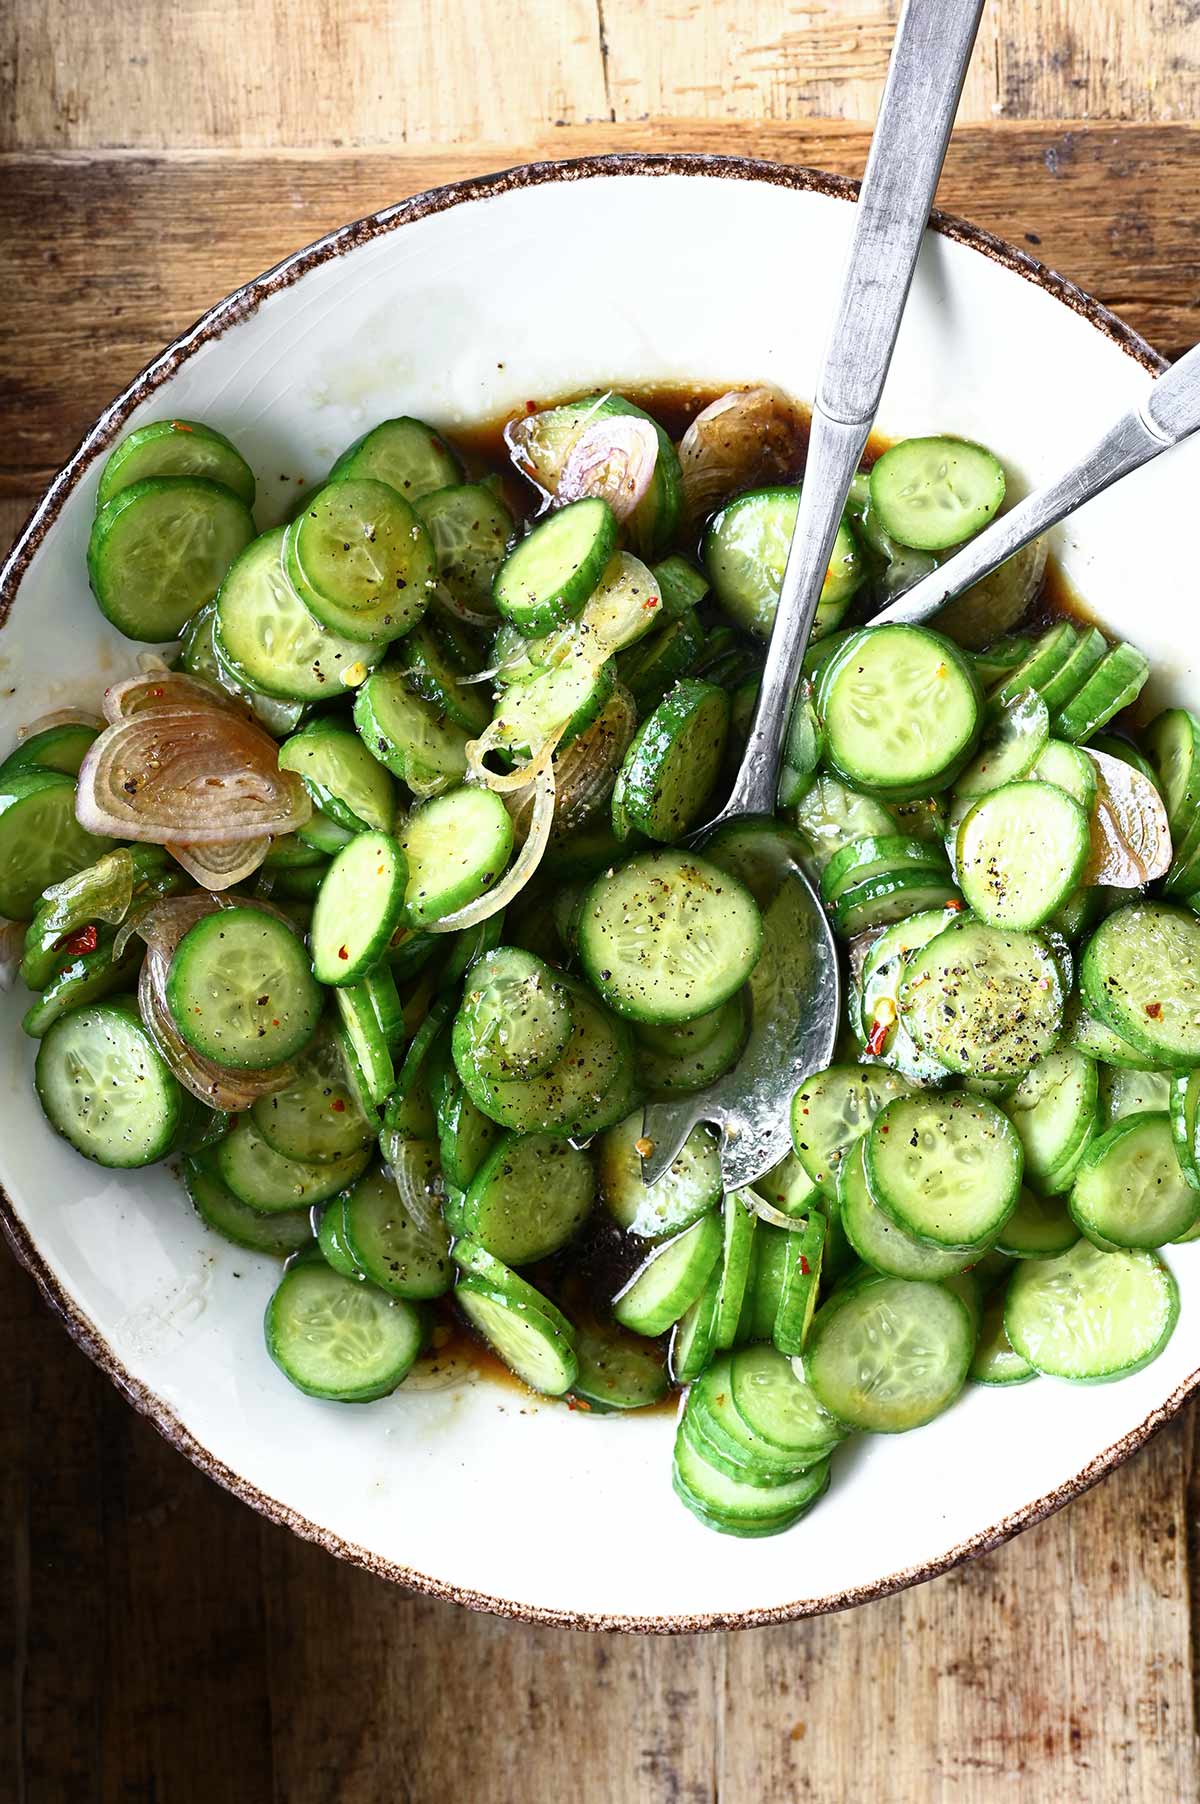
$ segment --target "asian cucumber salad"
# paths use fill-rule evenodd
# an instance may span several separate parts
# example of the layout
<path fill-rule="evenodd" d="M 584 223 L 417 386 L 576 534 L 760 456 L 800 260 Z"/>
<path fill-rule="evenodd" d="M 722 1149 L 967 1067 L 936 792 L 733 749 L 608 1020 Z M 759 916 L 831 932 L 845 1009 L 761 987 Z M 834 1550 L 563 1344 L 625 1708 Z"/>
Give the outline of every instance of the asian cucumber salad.
<path fill-rule="evenodd" d="M 486 1344 L 529 1389 L 591 1413 L 644 1409 L 680 1393 L 671 1478 L 685 1507 L 713 1530 L 758 1537 L 791 1527 L 826 1489 L 837 1447 L 852 1434 L 914 1430 L 951 1406 L 965 1386 L 1115 1380 L 1153 1361 L 1174 1328 L 1179 1300 L 1162 1248 L 1200 1233 L 1200 719 L 1184 709 L 1134 710 L 1149 670 L 1138 649 L 1046 608 L 1043 548 L 1029 547 L 924 627 L 870 624 L 873 612 L 991 520 L 1005 501 L 1005 469 L 987 448 L 945 436 L 879 446 L 853 484 L 789 731 L 774 823 L 810 869 L 844 949 L 846 1010 L 837 1062 L 806 1077 L 790 1103 L 794 1152 L 752 1188 L 724 1195 L 715 1133 L 699 1126 L 660 1182 L 642 1183 L 643 1103 L 704 1089 L 738 1063 L 771 939 L 747 822 L 693 850 L 682 842 L 718 809 L 746 741 L 803 477 L 807 416 L 775 389 L 636 403 L 611 390 L 520 413 L 488 441 L 395 417 L 353 442 L 287 521 L 257 530 L 255 475 L 227 437 L 197 421 L 165 420 L 131 431 L 104 465 L 86 564 L 96 604 L 137 650 L 95 717 L 65 714 L 30 724 L 0 769 L 0 906 L 9 961 L 28 987 L 35 1092 L 51 1126 L 85 1157 L 118 1169 L 171 1160 L 210 1230 L 283 1265 L 263 1291 L 266 1356 L 305 1394 L 350 1403 L 384 1398 L 435 1361 L 455 1332 Z"/>

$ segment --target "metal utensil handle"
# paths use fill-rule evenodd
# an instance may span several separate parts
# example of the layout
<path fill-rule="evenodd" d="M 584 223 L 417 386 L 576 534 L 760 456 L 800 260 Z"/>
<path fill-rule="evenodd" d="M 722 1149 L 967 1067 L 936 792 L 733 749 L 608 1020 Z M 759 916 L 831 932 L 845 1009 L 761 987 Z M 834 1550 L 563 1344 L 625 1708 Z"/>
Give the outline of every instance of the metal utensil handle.
<path fill-rule="evenodd" d="M 1022 500 L 937 570 L 921 580 L 873 618 L 872 624 L 895 623 L 914 624 L 929 618 L 946 603 L 997 568 L 1024 545 L 1125 476 L 1200 429 L 1200 347 L 1195 347 L 1154 382 L 1139 409 L 1125 413 L 1091 450 L 1057 480 Z"/>
<path fill-rule="evenodd" d="M 899 22 L 858 203 L 848 264 L 817 391 L 805 478 L 756 709 L 743 761 L 725 814 L 773 812 L 784 733 L 849 486 L 863 452 L 885 380 L 982 11 L 983 0 L 906 0 Z"/>

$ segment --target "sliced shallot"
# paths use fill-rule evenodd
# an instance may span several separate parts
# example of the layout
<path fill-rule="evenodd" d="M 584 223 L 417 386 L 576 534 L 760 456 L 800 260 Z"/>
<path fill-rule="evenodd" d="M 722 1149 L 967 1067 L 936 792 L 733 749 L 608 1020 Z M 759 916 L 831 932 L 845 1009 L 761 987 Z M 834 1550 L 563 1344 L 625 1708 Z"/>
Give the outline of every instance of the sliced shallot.
<path fill-rule="evenodd" d="M 628 519 L 647 492 L 657 465 L 658 439 L 654 424 L 634 414 L 602 417 L 586 427 L 573 444 L 562 467 L 555 492 L 559 505 L 592 496 L 607 500 L 618 522 Z"/>
<path fill-rule="evenodd" d="M 1097 769 L 1097 792 L 1091 816 L 1092 853 L 1082 881 L 1122 888 L 1137 888 L 1165 874 L 1172 859 L 1172 845 L 1167 813 L 1156 786 L 1144 775 L 1117 757 L 1084 748 Z"/>
<path fill-rule="evenodd" d="M 82 726 L 101 730 L 105 723 L 102 717 L 86 710 L 68 707 L 52 711 L 40 716 L 19 728 L 16 735 L 16 743 L 18 747 L 35 735 L 63 726 Z"/>
<path fill-rule="evenodd" d="M 173 858 L 206 890 L 214 891 L 226 889 L 250 876 L 263 863 L 272 843 L 270 836 L 263 835 L 252 840 L 227 843 L 207 842 L 184 843 L 171 841 L 166 848 Z"/>
<path fill-rule="evenodd" d="M 678 447 L 686 512 L 693 521 L 700 520 L 740 491 L 795 479 L 801 465 L 808 435 L 807 415 L 779 389 L 766 385 L 728 391 L 697 415 Z"/>
<path fill-rule="evenodd" d="M 0 918 L 0 993 L 8 991 L 12 986 L 24 955 L 26 923 Z"/>
<path fill-rule="evenodd" d="M 117 724 L 134 716 L 196 708 L 211 707 L 242 716 L 250 712 L 244 702 L 204 679 L 163 667 L 140 674 L 108 687 L 103 698 L 104 715 L 109 724 Z"/>

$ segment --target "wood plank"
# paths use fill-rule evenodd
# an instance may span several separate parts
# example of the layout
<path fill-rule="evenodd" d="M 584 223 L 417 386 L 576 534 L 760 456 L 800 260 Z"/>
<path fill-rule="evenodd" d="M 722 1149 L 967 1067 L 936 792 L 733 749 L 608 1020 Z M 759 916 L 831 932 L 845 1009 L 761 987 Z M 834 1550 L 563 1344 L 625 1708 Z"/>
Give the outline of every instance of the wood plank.
<path fill-rule="evenodd" d="M 896 0 L 601 0 L 532 7 L 517 0 L 414 0 L 402 7 L 371 0 L 347 8 L 324 0 L 212 0 L 164 9 L 158 0 L 110 0 L 81 7 L 72 0 L 11 0 L 0 71 L 0 145 L 9 148 L 372 146 L 529 137 L 557 121 L 656 117 L 771 122 L 826 115 L 864 122 L 875 114 L 894 23 Z M 1090 0 L 991 0 L 959 114 L 964 122 L 1007 117 L 1166 120 L 1188 116 L 1200 60 L 1200 26 L 1192 0 Z"/>
<path fill-rule="evenodd" d="M 715 142 L 711 126 L 690 125 L 563 129 L 519 146 L 380 154 L 14 156 L 0 157 L 0 236 L 24 278 L 10 290 L 0 323 L 0 393 L 9 425 L 0 466 L 0 493 L 31 496 L 50 475 L 103 404 L 163 343 L 223 293 L 322 231 L 415 191 L 517 160 L 589 154 L 604 149 L 703 150 Z M 1198 136 L 1195 126 L 1054 127 L 1006 124 L 966 128 L 955 137 L 939 195 L 944 205 L 1035 251 L 1115 307 L 1170 355 L 1197 336 L 1200 243 L 1176 197 L 1193 179 Z M 867 143 L 863 128 L 827 123 L 722 132 L 722 147 L 852 173 L 861 169 Z M 211 230 L 213 193 L 220 194 L 221 231 Z"/>

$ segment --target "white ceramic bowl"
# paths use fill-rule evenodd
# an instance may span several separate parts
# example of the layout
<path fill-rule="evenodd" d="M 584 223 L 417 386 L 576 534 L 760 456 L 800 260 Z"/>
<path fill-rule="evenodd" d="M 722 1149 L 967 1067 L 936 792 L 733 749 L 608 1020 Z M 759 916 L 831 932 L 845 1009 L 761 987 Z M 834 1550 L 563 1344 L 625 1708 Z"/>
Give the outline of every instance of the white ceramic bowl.
<path fill-rule="evenodd" d="M 260 1326 L 273 1266 L 204 1232 L 169 1173 L 108 1174 L 76 1157 L 44 1124 L 30 1090 L 32 1057 L 15 994 L 0 1000 L 0 1082 L 7 1100 L 0 1149 L 5 1225 L 15 1248 L 89 1353 L 193 1460 L 256 1507 L 349 1558 L 412 1587 L 531 1619 L 652 1631 L 771 1621 L 863 1600 L 934 1573 L 1038 1520 L 1136 1448 L 1200 1380 L 1200 1244 L 1170 1251 L 1184 1297 L 1180 1325 L 1162 1358 L 1129 1381 L 1090 1389 L 1045 1380 L 1006 1392 L 974 1389 L 934 1425 L 907 1437 L 862 1439 L 838 1455 L 830 1495 L 795 1531 L 769 1541 L 735 1541 L 701 1529 L 671 1494 L 671 1423 L 667 1417 L 589 1419 L 478 1380 L 457 1391 L 396 1396 L 361 1410 L 305 1400 L 266 1359 Z M 228 299 L 166 351 L 102 417 L 41 503 L 0 579 L 0 751 L 22 721 L 67 702 L 90 703 L 133 656 L 90 600 L 83 561 L 101 461 L 129 425 L 170 414 L 201 417 L 232 435 L 259 474 L 263 526 L 369 422 L 406 411 L 452 429 L 518 402 L 611 382 L 768 380 L 810 396 L 852 218 L 849 185 L 809 172 L 709 159 L 615 159 L 526 169 L 424 196 L 333 235 Z M 879 423 L 894 435 L 944 430 L 988 441 L 1026 485 L 1055 473 L 1146 388 L 1159 360 L 1116 319 L 1022 254 L 945 220 L 925 244 Z M 1162 690 L 1200 701 L 1186 574 L 1144 554 L 1162 519 L 1193 517 L 1200 443 L 1174 452 L 1087 509 L 1058 539 L 1066 569 L 1104 624 L 1135 639 L 1153 659 Z"/>

